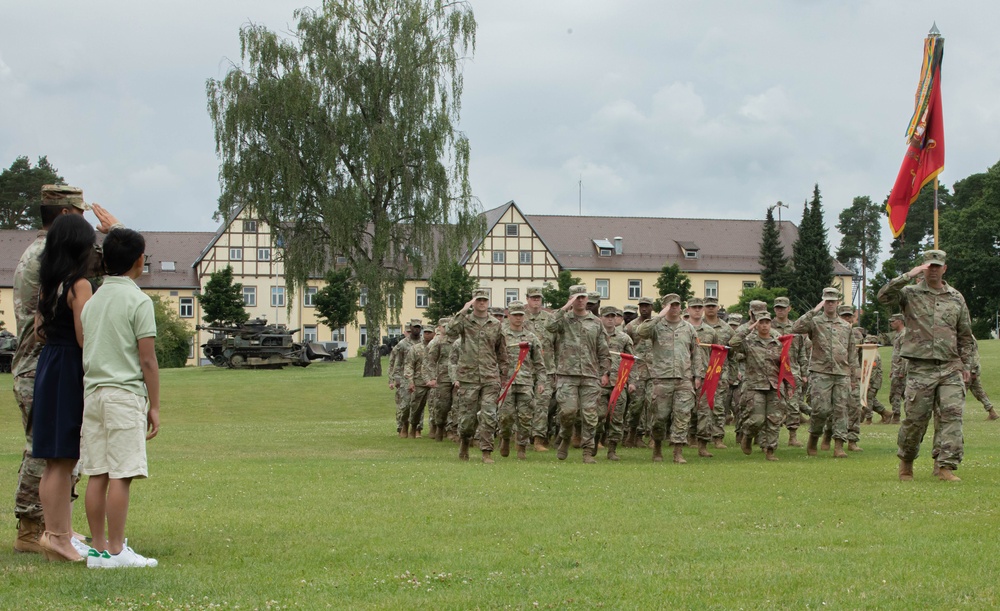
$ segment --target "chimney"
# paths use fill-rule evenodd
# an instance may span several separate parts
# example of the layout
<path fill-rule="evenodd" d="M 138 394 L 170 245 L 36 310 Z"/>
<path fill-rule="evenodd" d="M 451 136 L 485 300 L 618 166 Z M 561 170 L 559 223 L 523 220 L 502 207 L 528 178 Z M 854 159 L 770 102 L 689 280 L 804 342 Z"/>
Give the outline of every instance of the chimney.
<path fill-rule="evenodd" d="M 614 239 L 615 255 L 623 255 L 623 237 L 615 237 Z"/>

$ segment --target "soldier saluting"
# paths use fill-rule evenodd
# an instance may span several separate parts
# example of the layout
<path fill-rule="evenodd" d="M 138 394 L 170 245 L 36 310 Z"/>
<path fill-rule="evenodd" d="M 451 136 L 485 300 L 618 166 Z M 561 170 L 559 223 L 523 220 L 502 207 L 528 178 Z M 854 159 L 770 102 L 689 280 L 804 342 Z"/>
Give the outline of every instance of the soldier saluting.
<path fill-rule="evenodd" d="M 971 327 L 969 311 L 961 293 L 944 282 L 946 252 L 939 250 L 929 250 L 924 253 L 924 263 L 887 283 L 879 292 L 878 299 L 883 304 L 899 304 L 904 318 L 905 329 L 900 346 L 900 355 L 907 360 L 907 374 L 905 390 L 906 415 L 898 434 L 899 479 L 906 482 L 913 479 L 913 465 L 932 414 L 938 413 L 940 448 L 937 458 L 939 479 L 946 481 L 959 481 L 953 472 L 962 460 L 964 449 L 962 418 L 965 395 L 965 384 L 969 382 L 976 349 Z M 910 282 L 923 276 L 915 285 Z"/>

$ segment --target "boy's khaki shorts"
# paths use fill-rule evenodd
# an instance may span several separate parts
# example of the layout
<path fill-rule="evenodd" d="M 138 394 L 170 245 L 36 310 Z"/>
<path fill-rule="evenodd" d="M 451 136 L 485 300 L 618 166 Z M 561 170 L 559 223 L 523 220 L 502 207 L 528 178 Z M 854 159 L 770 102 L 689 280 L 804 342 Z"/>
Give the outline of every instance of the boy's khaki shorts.
<path fill-rule="evenodd" d="M 86 475 L 108 475 L 111 479 L 144 478 L 148 476 L 145 442 L 148 404 L 147 398 L 116 387 L 99 387 L 96 391 L 85 397 L 81 439 L 80 473 Z"/>

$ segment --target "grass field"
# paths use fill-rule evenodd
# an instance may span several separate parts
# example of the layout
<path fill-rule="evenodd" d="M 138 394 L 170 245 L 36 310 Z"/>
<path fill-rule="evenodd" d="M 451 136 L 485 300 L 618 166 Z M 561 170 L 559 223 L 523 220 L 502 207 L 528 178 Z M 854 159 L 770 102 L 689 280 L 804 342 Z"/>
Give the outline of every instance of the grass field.
<path fill-rule="evenodd" d="M 896 481 L 895 426 L 863 426 L 862 453 L 835 462 L 829 453 L 808 460 L 803 449 L 780 448 L 778 463 L 766 463 L 760 453 L 745 458 L 732 442 L 712 459 L 699 459 L 689 449 L 685 466 L 650 463 L 650 450 L 624 449 L 621 462 L 582 465 L 578 450 L 560 463 L 554 453 L 529 453 L 527 462 L 499 458 L 494 466 L 458 462 L 455 444 L 395 438 L 392 399 L 384 378 L 362 379 L 360 358 L 348 362 L 277 371 L 236 371 L 208 368 L 163 371 L 162 433 L 149 446 L 151 479 L 134 484 L 128 534 L 132 547 L 160 560 L 156 569 L 103 571 L 47 563 L 39 556 L 12 553 L 15 522 L 9 509 L 0 520 L 0 608 L 249 609 L 316 608 L 457 609 L 482 608 L 985 608 L 1000 605 L 1000 586 L 996 577 L 1000 491 L 1000 422 L 985 422 L 983 409 L 970 395 L 965 419 L 966 451 L 957 485 L 932 479 L 928 437 L 912 483 Z M 11 507 L 23 438 L 12 392 L 0 394 L 0 485 Z M 987 392 L 1000 399 L 1000 342 L 981 343 Z M 78 531 L 87 529 L 81 500 L 73 513 Z"/>

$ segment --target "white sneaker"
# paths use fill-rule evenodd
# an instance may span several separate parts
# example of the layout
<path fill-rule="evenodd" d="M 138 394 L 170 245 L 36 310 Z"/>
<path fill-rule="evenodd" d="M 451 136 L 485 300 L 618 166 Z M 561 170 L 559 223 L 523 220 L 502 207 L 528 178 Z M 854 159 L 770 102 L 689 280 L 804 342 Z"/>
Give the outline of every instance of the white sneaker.
<path fill-rule="evenodd" d="M 70 536 L 70 541 L 74 548 L 82 557 L 87 558 L 89 557 L 89 554 L 92 548 L 84 542 L 78 539 L 74 536 Z"/>
<path fill-rule="evenodd" d="M 137 553 L 128 546 L 126 538 L 123 547 L 122 552 L 116 555 L 110 555 L 103 559 L 103 568 L 129 568 L 156 567 L 158 563 L 156 559 L 151 558 L 147 558 Z"/>
<path fill-rule="evenodd" d="M 111 557 L 108 551 L 99 552 L 95 549 L 91 548 L 87 557 L 87 568 L 106 568 L 106 561 L 110 559 Z"/>

